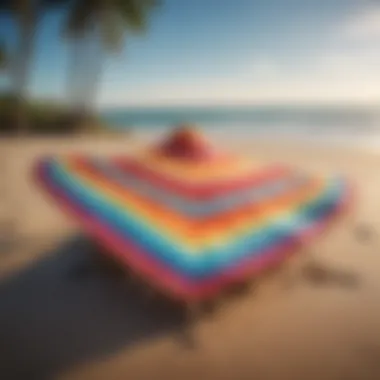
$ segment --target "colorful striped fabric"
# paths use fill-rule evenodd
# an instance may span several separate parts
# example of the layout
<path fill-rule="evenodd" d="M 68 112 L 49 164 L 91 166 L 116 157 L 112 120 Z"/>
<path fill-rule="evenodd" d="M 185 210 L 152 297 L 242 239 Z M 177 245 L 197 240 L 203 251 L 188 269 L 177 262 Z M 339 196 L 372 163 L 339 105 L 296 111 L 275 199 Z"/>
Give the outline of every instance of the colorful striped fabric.
<path fill-rule="evenodd" d="M 75 218 L 84 229 L 108 248 L 109 253 L 145 277 L 154 285 L 175 297 L 187 300 L 198 300 L 211 297 L 232 283 L 242 281 L 286 257 L 324 226 L 347 203 L 349 192 L 345 182 L 338 178 L 316 178 L 282 165 L 266 165 L 226 155 L 197 162 L 166 157 L 150 151 L 139 156 L 104 158 L 83 156 L 55 157 L 45 158 L 39 161 L 36 170 L 38 180 L 63 208 Z"/>

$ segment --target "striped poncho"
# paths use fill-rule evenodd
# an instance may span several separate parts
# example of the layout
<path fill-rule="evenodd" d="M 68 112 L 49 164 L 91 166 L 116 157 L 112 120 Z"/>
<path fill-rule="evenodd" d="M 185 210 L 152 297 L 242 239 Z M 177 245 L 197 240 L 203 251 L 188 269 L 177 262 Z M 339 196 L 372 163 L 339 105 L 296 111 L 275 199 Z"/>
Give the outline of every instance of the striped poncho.
<path fill-rule="evenodd" d="M 81 155 L 42 158 L 37 164 L 35 173 L 39 183 L 78 223 L 80 227 L 107 248 L 106 252 L 137 272 L 155 286 L 174 297 L 186 300 L 200 300 L 214 296 L 230 284 L 246 280 L 269 266 L 279 262 L 292 253 L 302 244 L 306 243 L 346 206 L 349 196 L 348 186 L 342 178 L 318 178 L 283 165 L 268 165 L 231 155 L 219 155 L 199 160 L 181 159 L 149 150 L 139 155 L 105 158 Z"/>

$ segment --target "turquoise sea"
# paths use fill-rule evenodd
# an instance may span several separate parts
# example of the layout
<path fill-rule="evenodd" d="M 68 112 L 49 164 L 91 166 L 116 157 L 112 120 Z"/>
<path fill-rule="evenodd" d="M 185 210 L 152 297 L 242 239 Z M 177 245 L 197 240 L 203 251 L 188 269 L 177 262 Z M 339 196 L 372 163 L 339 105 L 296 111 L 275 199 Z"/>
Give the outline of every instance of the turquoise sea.
<path fill-rule="evenodd" d="M 262 137 L 288 139 L 292 140 L 297 139 L 307 140 L 312 142 L 348 144 L 353 145 L 363 145 L 380 148 L 380 107 L 348 106 L 269 106 L 224 106 L 202 107 L 116 108 L 103 111 L 102 118 L 114 129 L 127 129 L 131 128 L 145 134 L 165 130 L 179 123 L 185 122 L 194 123 L 213 133 L 224 133 L 241 138 L 243 134 L 252 137 Z"/>

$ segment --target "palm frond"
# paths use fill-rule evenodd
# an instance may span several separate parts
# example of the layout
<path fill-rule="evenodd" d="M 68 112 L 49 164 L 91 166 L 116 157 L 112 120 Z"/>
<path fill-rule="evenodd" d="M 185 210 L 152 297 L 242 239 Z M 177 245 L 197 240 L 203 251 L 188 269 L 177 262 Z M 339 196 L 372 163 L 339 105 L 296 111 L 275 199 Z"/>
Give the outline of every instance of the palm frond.
<path fill-rule="evenodd" d="M 43 8 L 50 8 L 62 6 L 68 5 L 68 4 L 72 2 L 69 0 L 39 0 L 39 5 Z"/>
<path fill-rule="evenodd" d="M 78 1 L 74 1 L 73 4 L 74 4 L 69 12 L 64 32 L 70 37 L 78 37 L 83 36 L 86 31 L 90 28 L 93 21 L 95 17 L 95 12 L 94 3 L 89 0 L 82 0 Z"/>
<path fill-rule="evenodd" d="M 102 19 L 99 25 L 99 30 L 101 35 L 101 39 L 105 48 L 113 52 L 117 51 L 121 46 L 123 40 L 124 34 L 125 29 L 120 14 L 109 9 L 102 14 Z"/>
<path fill-rule="evenodd" d="M 13 7 L 14 2 L 11 0 L 0 0 L 0 10 L 3 11 L 11 11 Z"/>
<path fill-rule="evenodd" d="M 118 10 L 120 13 L 125 24 L 128 29 L 134 32 L 144 32 L 147 26 L 147 22 L 148 10 L 145 1 L 133 0 L 118 0 L 117 5 Z"/>

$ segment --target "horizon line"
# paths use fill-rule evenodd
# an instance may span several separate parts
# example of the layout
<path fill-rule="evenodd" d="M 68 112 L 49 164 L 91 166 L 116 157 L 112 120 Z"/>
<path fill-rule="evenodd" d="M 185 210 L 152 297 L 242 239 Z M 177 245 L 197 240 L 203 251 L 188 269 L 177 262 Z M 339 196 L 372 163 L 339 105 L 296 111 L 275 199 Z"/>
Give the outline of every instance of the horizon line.
<path fill-rule="evenodd" d="M 281 102 L 258 102 L 230 103 L 176 103 L 154 104 L 117 104 L 101 105 L 97 106 L 97 111 L 103 112 L 108 111 L 112 111 L 126 109 L 154 109 L 177 108 L 179 109 L 184 108 L 188 109 L 197 108 L 208 108 L 212 107 L 217 108 L 264 107 L 349 107 L 369 107 L 367 108 L 379 107 L 380 111 L 380 102 L 373 101 L 371 102 L 342 100 L 333 102 L 314 101 L 300 102 L 296 101 L 292 102 L 287 101 Z"/>

